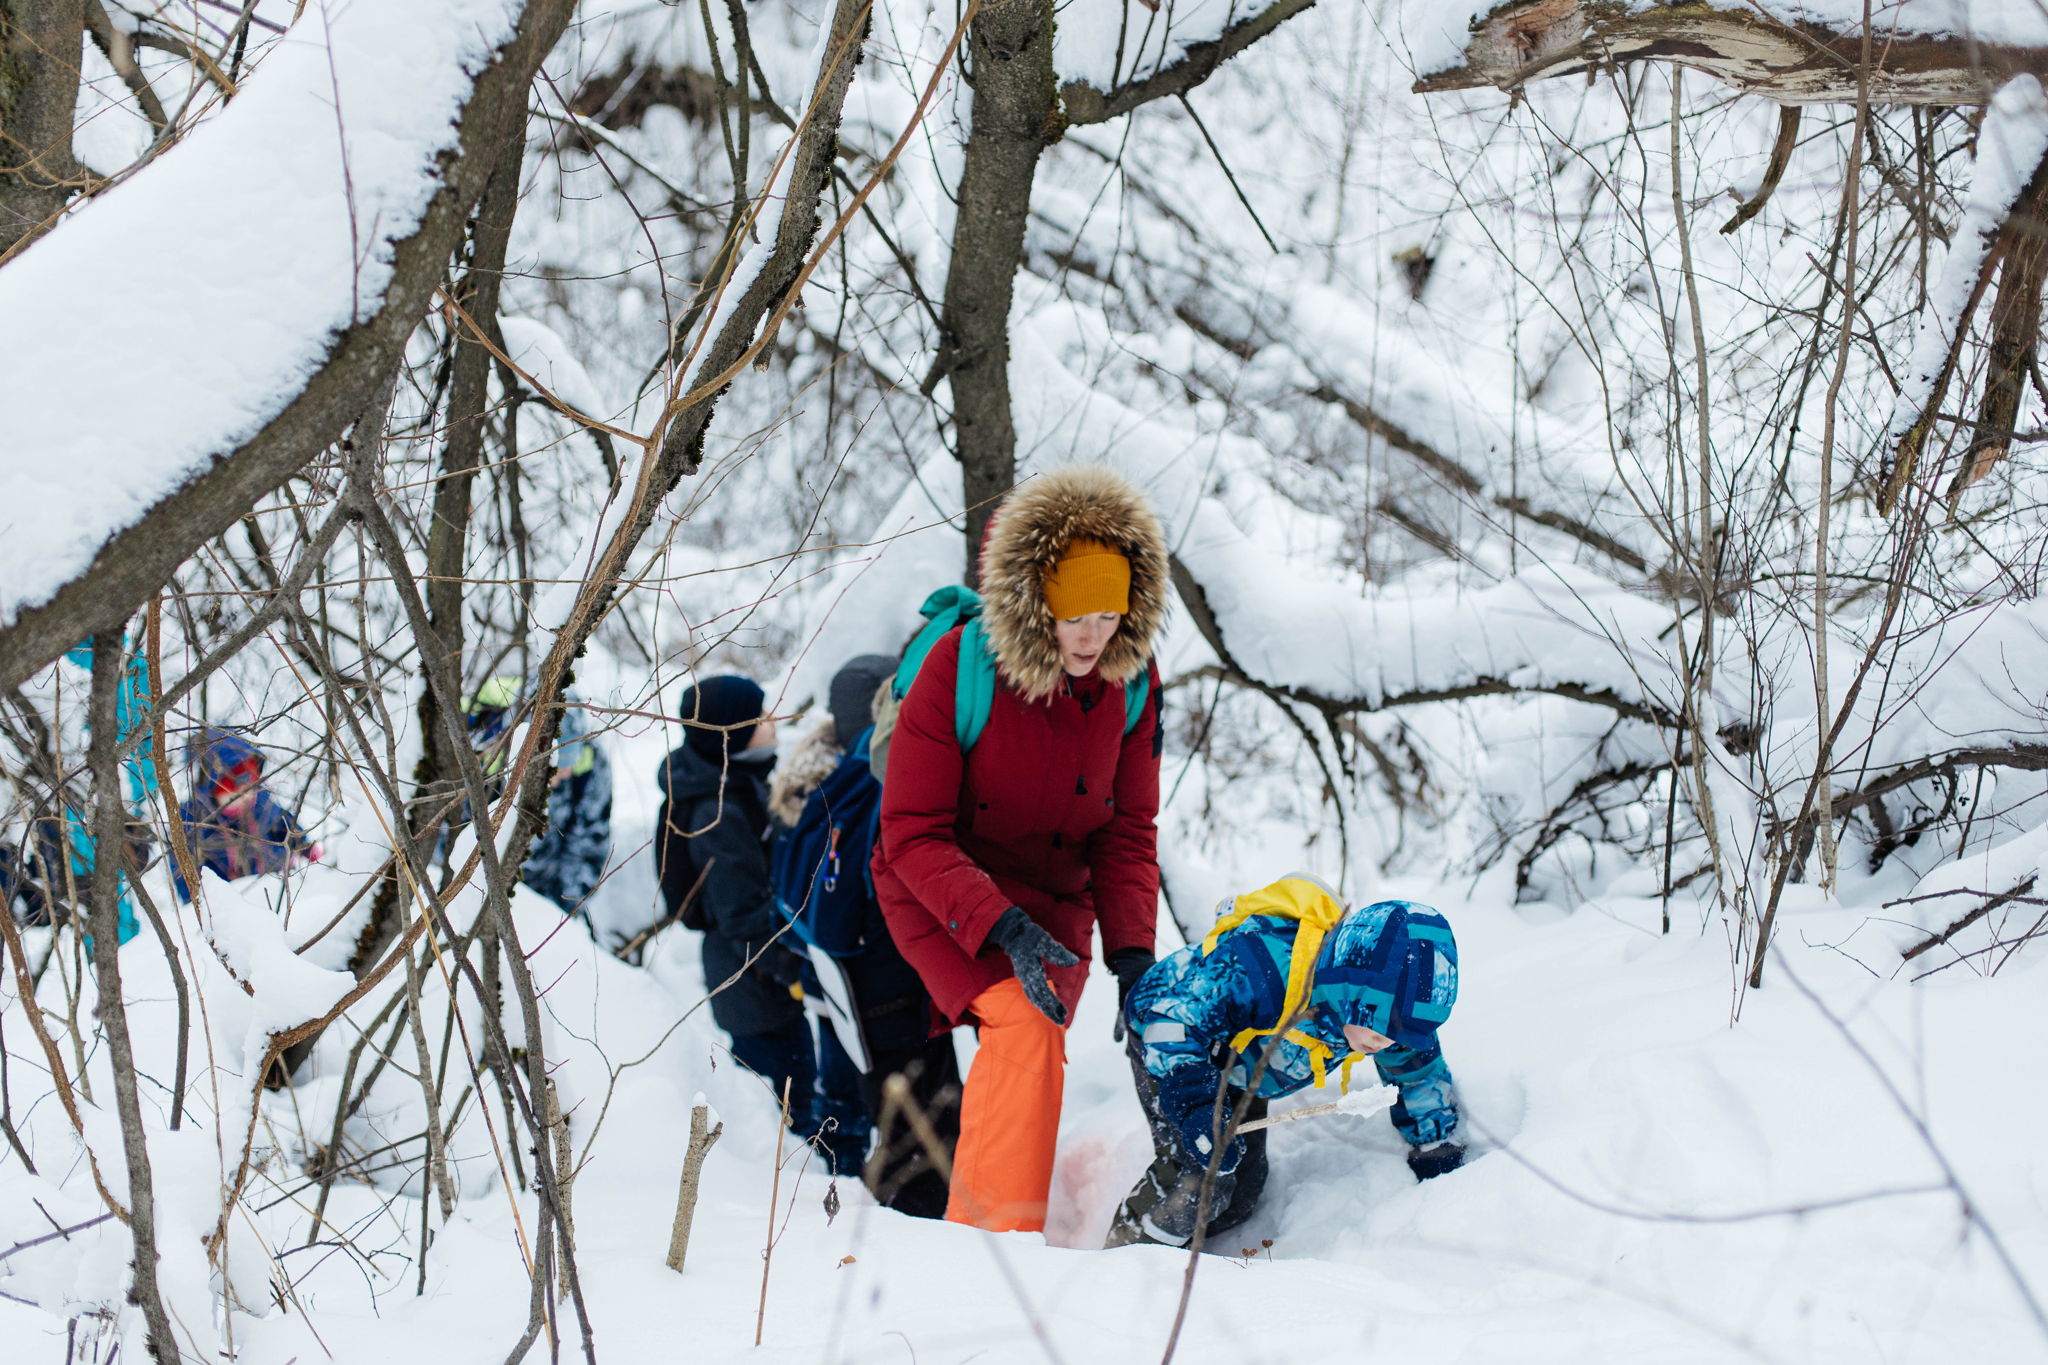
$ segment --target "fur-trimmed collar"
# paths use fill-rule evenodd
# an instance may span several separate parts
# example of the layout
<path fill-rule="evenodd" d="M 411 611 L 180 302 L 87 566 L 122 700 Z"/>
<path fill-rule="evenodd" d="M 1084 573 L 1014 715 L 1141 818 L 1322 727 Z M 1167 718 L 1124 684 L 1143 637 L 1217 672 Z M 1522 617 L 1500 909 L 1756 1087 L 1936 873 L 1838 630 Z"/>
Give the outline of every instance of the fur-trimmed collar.
<path fill-rule="evenodd" d="M 1168 553 L 1160 524 L 1140 493 L 1122 478 L 1100 466 L 1077 464 L 1033 478 L 1013 492 L 997 512 L 982 558 L 983 622 L 1003 679 L 1029 703 L 1043 702 L 1060 686 L 1064 675 L 1051 612 L 1044 598 L 1043 577 L 1076 538 L 1094 538 L 1118 547 L 1131 562 L 1130 609 L 1103 654 L 1097 671 L 1108 682 L 1123 683 L 1146 668 L 1169 601 Z"/>
<path fill-rule="evenodd" d="M 835 770 L 842 756 L 836 737 L 832 716 L 826 715 L 780 756 L 769 784 L 769 812 L 776 821 L 787 827 L 795 826 L 812 791 Z"/>

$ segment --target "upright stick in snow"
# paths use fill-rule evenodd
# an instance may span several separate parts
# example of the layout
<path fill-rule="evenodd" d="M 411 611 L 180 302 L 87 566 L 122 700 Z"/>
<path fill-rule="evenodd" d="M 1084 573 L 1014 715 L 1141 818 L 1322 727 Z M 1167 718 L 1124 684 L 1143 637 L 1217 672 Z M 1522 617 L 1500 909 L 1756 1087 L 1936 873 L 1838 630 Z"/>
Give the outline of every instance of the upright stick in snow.
<path fill-rule="evenodd" d="M 666 1264 L 679 1274 L 684 1268 L 703 1162 L 709 1151 L 723 1133 L 722 1121 L 710 1127 L 707 1106 L 700 1102 L 692 1106 L 691 1133 L 683 1166 Z"/>
<path fill-rule="evenodd" d="M 1696 370 L 1695 392 L 1697 526 L 1693 568 L 1699 611 L 1696 645 L 1684 674 L 1688 684 L 1696 816 L 1704 833 L 1720 900 L 1727 906 L 1726 862 L 1713 793 L 1714 750 L 1709 742 L 1717 709 L 1713 703 L 1716 594 L 1719 580 L 1719 541 L 1714 528 L 1709 397 L 1710 385 L 1705 328 L 1689 236 L 1688 215 L 1682 172 L 1683 68 L 1673 66 L 1671 73 L 1672 100 L 1670 157 L 1671 199 Z M 1741 882 L 1735 902 L 1738 931 L 1746 921 L 1745 901 L 1740 894 Z M 1674 391 L 1678 384 L 1674 357 Z"/>
<path fill-rule="evenodd" d="M 765 1312 L 775 1236 L 776 1213 L 779 1201 L 779 1179 L 783 1156 L 784 1136 L 788 1130 L 790 1082 L 785 1079 L 781 1102 L 775 1159 L 771 1180 L 771 1196 L 767 1237 L 764 1249 L 763 1277 L 757 1316 L 755 1346 L 761 1346 L 765 1319 Z"/>

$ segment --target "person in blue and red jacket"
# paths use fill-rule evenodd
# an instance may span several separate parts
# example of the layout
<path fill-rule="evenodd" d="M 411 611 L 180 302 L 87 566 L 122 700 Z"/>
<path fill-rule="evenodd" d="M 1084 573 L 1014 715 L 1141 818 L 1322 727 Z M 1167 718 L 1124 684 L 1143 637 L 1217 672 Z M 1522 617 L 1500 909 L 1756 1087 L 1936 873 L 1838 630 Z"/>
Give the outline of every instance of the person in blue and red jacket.
<path fill-rule="evenodd" d="M 323 854 L 291 813 L 261 782 L 266 759 L 259 747 L 228 730 L 208 729 L 194 739 L 188 750 L 194 774 L 193 793 L 179 805 L 186 838 L 197 864 L 225 880 L 285 871 L 297 860 L 318 861 Z M 191 899 L 181 872 L 174 871 L 174 884 L 180 899 Z"/>
<path fill-rule="evenodd" d="M 879 841 L 872 862 L 876 893 L 897 947 L 923 980 L 943 1024 L 977 1024 L 981 1042 L 964 1085 L 947 1218 L 994 1230 L 1043 1230 L 1063 1088 L 1064 1030 L 1085 984 L 1092 937 L 1099 927 L 1106 963 L 1126 992 L 1153 960 L 1159 882 L 1155 833 L 1161 746 L 1153 643 L 1167 612 L 1168 551 L 1157 519 L 1136 489 L 1105 469 L 1080 465 L 1035 478 L 1013 493 L 996 513 L 982 557 L 982 629 L 995 658 L 995 689 L 984 729 L 964 752 L 954 722 L 963 634 L 957 629 L 931 647 L 903 701 L 888 743 Z M 1147 702 L 1132 721 L 1125 691 L 1148 683 Z"/>

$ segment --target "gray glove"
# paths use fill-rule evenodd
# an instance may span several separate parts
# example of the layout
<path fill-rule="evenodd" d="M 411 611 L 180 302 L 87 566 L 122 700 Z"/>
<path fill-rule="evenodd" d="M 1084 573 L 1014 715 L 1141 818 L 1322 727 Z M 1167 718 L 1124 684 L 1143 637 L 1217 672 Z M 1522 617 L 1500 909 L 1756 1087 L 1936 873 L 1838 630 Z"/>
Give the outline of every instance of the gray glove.
<path fill-rule="evenodd" d="M 1070 967 L 1078 964 L 1079 958 L 1038 925 L 1020 907 L 1012 906 L 1004 911 L 986 937 L 1010 957 L 1016 976 L 1029 1002 L 1049 1019 L 1063 1026 L 1069 1013 L 1048 984 L 1045 966 Z"/>

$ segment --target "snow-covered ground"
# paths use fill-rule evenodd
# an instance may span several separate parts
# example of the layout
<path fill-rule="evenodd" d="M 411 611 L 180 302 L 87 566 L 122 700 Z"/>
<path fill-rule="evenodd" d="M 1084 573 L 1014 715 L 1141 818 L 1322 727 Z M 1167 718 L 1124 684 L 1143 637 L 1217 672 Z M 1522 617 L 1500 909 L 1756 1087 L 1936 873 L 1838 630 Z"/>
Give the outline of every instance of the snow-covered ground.
<path fill-rule="evenodd" d="M 1385 1119 L 1334 1115 L 1276 1129 L 1266 1206 L 1199 1269 L 1178 1358 L 1223 1363 L 1381 1357 L 1469 1362 L 2022 1360 L 2048 1355 L 2048 1333 L 2012 1278 L 2048 1285 L 2048 1179 L 2032 1137 L 2048 1120 L 2038 1067 L 2014 1046 L 2048 1029 L 2048 1001 L 2026 960 L 1987 980 L 1957 970 L 1916 985 L 1884 976 L 1882 947 L 1859 963 L 1860 910 L 1800 910 L 1787 922 L 1784 954 L 1730 1028 L 1733 988 L 1720 924 L 1688 917 L 1661 936 L 1655 901 L 1511 908 L 1485 889 L 1397 880 L 1369 888 L 1437 904 L 1458 928 L 1463 968 L 1462 1000 L 1443 1036 L 1468 1108 L 1473 1158 L 1453 1175 L 1418 1186 Z M 1097 1251 L 1113 1206 L 1150 1157 L 1120 1048 L 1110 1040 L 1111 988 L 1098 978 L 1071 1032 L 1068 1093 L 1049 1235 L 992 1235 L 877 1209 L 854 1181 L 837 1181 L 838 1216 L 827 1215 L 828 1178 L 789 1148 L 773 1206 L 776 1112 L 762 1085 L 732 1065 L 705 1010 L 693 936 L 671 931 L 632 969 L 522 891 L 517 912 L 549 1010 L 550 1045 L 584 1165 L 574 1187 L 580 1265 L 600 1360 L 964 1361 L 1149 1359 L 1163 1347 L 1185 1275 L 1186 1255 L 1154 1247 Z M 527 1312 L 522 1243 L 536 1223 L 531 1195 L 508 1202 L 486 1137 L 470 1122 L 453 1143 L 465 1198 L 434 1244 L 423 1297 L 414 1295 L 419 1192 L 338 1184 L 326 1217 L 377 1258 L 318 1245 L 283 1257 L 296 1300 L 230 1324 L 238 1361 L 484 1362 L 502 1360 Z M 0 1290 L 57 1308 L 122 1269 L 126 1235 L 107 1224 L 0 1266 Z M 702 1092 L 727 1126 L 709 1161 L 685 1274 L 663 1266 L 692 1096 Z M 269 1100 L 261 1139 L 295 1149 L 294 1117 L 317 1136 L 330 1120 L 338 1043 L 293 1094 Z M 127 950 L 147 1074 L 162 1075 L 172 1009 L 147 938 Z M 62 1316 L 0 1300 L 0 1336 L 23 1365 L 66 1359 Z M 201 1185 L 165 1194 L 169 1206 L 205 1207 L 212 1141 L 195 1137 L 161 1180 Z M 1242 866 L 1191 872 L 1253 885 L 1287 868 L 1270 836 L 1263 856 L 1216 849 Z M 92 1210 L 16 1173 L 0 1186 L 9 1213 L 42 1196 L 56 1218 Z M 608 914 L 647 894 L 644 864 L 614 879 Z M 770 1218 L 777 1229 L 760 1353 L 753 1346 Z M 38 1113 L 45 1164 L 57 1156 L 59 1130 Z M 264 1263 L 242 1285 L 245 1302 L 263 1302 Z M 166 1267 L 198 1259 L 190 1244 L 167 1252 Z"/>

